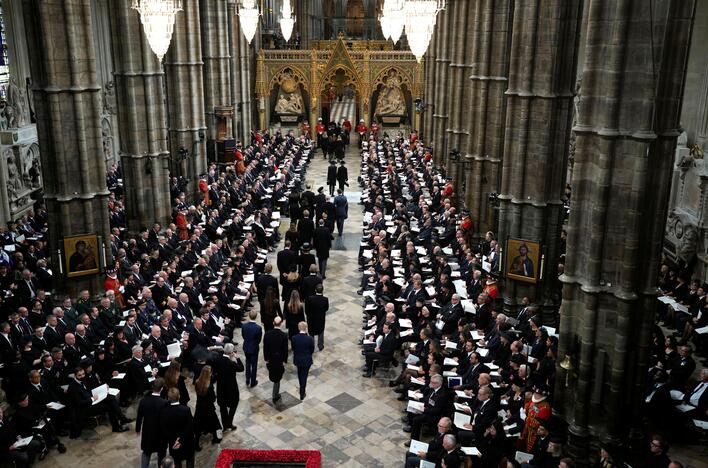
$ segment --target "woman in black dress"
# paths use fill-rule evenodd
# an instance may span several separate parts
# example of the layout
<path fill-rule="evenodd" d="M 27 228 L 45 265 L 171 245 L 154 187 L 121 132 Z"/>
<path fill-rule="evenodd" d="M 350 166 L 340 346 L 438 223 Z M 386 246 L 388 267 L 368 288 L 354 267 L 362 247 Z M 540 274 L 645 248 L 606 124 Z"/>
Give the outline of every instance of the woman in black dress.
<path fill-rule="evenodd" d="M 195 390 L 197 395 L 197 399 L 194 417 L 195 443 L 197 450 L 201 450 L 200 443 L 201 434 L 212 433 L 212 443 L 217 444 L 222 441 L 217 435 L 217 431 L 222 428 L 216 412 L 215 404 L 216 396 L 212 379 L 212 367 L 206 364 L 202 369 L 198 379 L 195 384 Z"/>
<path fill-rule="evenodd" d="M 291 245 L 291 250 L 298 252 L 300 247 L 299 240 L 299 234 L 297 230 L 297 226 L 295 222 L 291 222 L 289 228 L 285 234 L 285 240 L 290 241 Z"/>
<path fill-rule="evenodd" d="M 176 359 L 172 359 L 168 368 L 164 376 L 164 386 L 161 395 L 165 399 L 170 388 L 177 388 L 180 393 L 179 403 L 185 405 L 191 400 L 186 385 L 186 379 L 181 372 L 181 365 L 180 361 Z"/>
<path fill-rule="evenodd" d="M 276 316 L 283 318 L 282 311 L 276 288 L 268 287 L 265 296 L 260 312 L 261 312 L 261 318 L 265 332 L 266 332 L 274 328 L 273 323 Z"/>
<path fill-rule="evenodd" d="M 286 320 L 286 326 L 288 330 L 288 336 L 290 340 L 295 334 L 299 333 L 298 326 L 299 322 L 305 322 L 304 306 L 300 299 L 300 295 L 297 290 L 293 290 L 290 295 L 290 299 L 286 306 L 285 316 Z"/>
<path fill-rule="evenodd" d="M 292 291 L 299 290 L 301 279 L 300 275 L 297 271 L 297 265 L 292 265 L 289 272 L 284 275 L 282 286 L 282 299 L 285 304 L 290 300 Z"/>

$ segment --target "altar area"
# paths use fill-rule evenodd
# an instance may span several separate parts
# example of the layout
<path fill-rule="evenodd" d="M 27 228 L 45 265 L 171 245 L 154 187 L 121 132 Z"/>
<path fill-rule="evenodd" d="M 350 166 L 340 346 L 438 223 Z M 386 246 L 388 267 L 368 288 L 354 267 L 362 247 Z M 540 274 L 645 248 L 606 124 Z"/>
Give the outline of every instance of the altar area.
<path fill-rule="evenodd" d="M 276 127 L 289 128 L 297 126 L 300 122 L 309 121 L 313 133 L 317 118 L 339 122 L 346 117 L 353 123 L 363 119 L 368 127 L 374 120 L 384 126 L 415 128 L 420 127 L 420 115 L 415 109 L 414 100 L 421 98 L 424 89 L 423 62 L 419 63 L 409 51 L 394 51 L 389 41 L 348 41 L 341 33 L 336 40 L 314 41 L 312 50 L 261 50 L 257 58 L 256 83 L 260 128 Z M 338 103 L 348 103 L 348 110 L 343 116 Z"/>

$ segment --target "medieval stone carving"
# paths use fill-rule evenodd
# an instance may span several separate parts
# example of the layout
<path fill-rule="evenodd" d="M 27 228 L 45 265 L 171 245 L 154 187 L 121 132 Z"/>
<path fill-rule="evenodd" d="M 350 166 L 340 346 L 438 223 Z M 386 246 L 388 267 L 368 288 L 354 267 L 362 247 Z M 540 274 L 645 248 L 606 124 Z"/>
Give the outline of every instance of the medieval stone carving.
<path fill-rule="evenodd" d="M 401 116 L 406 115 L 406 105 L 405 98 L 401 89 L 401 80 L 396 71 L 391 69 L 388 76 L 385 80 L 378 97 L 376 104 L 376 114 L 383 116 Z"/>
<path fill-rule="evenodd" d="M 13 75 L 7 87 L 7 96 L 5 105 L 2 110 L 4 117 L 6 129 L 23 127 L 29 123 L 29 113 L 27 100 L 25 92 L 18 87 L 15 77 Z"/>
<path fill-rule="evenodd" d="M 103 111 L 108 114 L 115 115 L 117 112 L 117 104 L 115 92 L 115 85 L 114 81 L 110 81 L 105 84 L 103 91 Z"/>
<path fill-rule="evenodd" d="M 110 123 L 108 119 L 104 118 L 101 123 L 102 143 L 103 151 L 105 160 L 112 160 L 114 155 L 113 154 L 113 141 L 112 128 Z"/>
<path fill-rule="evenodd" d="M 282 79 L 278 96 L 274 110 L 278 114 L 302 114 L 304 111 L 304 105 L 300 87 L 296 80 L 289 74 L 285 74 Z"/>
<path fill-rule="evenodd" d="M 696 227 L 691 225 L 685 225 L 683 231 L 683 236 L 680 236 L 681 242 L 678 248 L 677 255 L 678 258 L 688 263 L 690 262 L 697 251 L 698 243 L 698 231 Z"/>

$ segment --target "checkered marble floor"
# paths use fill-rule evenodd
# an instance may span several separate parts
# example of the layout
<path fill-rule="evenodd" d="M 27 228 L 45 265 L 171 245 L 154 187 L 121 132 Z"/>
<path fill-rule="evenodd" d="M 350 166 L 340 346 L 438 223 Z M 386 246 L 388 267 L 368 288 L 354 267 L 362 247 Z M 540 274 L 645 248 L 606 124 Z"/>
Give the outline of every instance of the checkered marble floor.
<path fill-rule="evenodd" d="M 361 378 L 363 361 L 359 346 L 362 300 L 356 293 L 360 282 L 357 259 L 362 213 L 358 204 L 360 192 L 346 192 L 351 205 L 343 237 L 335 239 L 328 266 L 325 295 L 329 297 L 331 306 L 327 317 L 324 351 L 315 353 L 305 400 L 299 401 L 296 368 L 289 362 L 281 386 L 282 400 L 275 406 L 270 399 L 272 389 L 261 353 L 258 372 L 258 385 L 252 389 L 246 389 L 243 374 L 239 374 L 241 400 L 235 418 L 236 430 L 225 433 L 220 445 L 211 445 L 208 435 L 202 439 L 203 450 L 196 455 L 196 467 L 213 467 L 221 448 L 319 450 L 322 454 L 324 467 L 402 467 L 406 449 L 402 444 L 408 439 L 401 429 L 402 404 L 388 386 L 384 375 L 369 379 Z M 68 446 L 68 453 L 59 456 L 54 449 L 40 466 L 65 467 L 87 466 L 134 467 L 140 464 L 139 438 L 131 422 L 130 431 L 120 434 L 111 434 L 109 426 L 103 425 L 93 430 L 84 430 L 84 439 L 62 441 Z M 307 174 L 307 179 L 313 182 L 313 187 L 325 186 L 327 163 L 318 150 Z M 356 176 L 359 171 L 359 159 L 354 140 L 346 156 L 352 189 L 357 189 Z M 134 417 L 136 409 L 135 404 L 126 411 L 128 415 Z M 241 342 L 239 334 L 235 341 Z"/>

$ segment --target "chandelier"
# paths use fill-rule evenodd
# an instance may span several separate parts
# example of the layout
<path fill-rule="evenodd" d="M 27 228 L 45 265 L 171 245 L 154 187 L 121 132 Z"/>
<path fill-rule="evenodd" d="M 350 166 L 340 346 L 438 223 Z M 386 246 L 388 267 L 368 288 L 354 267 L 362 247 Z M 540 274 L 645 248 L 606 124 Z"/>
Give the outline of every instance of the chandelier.
<path fill-rule="evenodd" d="M 257 30 L 259 17 L 259 10 L 255 0 L 242 0 L 238 12 L 241 29 L 249 44 L 250 44 Z"/>
<path fill-rule="evenodd" d="M 161 62 L 169 47 L 173 33 L 176 13 L 181 10 L 181 0 L 133 0 L 132 4 L 132 8 L 138 11 L 149 45 Z"/>
<path fill-rule="evenodd" d="M 411 51 L 415 56 L 419 63 L 427 49 L 433 34 L 436 21 L 436 16 L 438 11 L 444 8 L 445 4 L 445 0 L 406 0 L 404 5 L 405 27 L 406 34 Z"/>
<path fill-rule="evenodd" d="M 280 24 L 283 36 L 286 42 L 289 41 L 290 37 L 291 37 L 295 21 L 295 17 L 292 13 L 291 5 L 290 4 L 290 0 L 283 0 L 282 13 L 282 17 L 280 20 Z"/>
<path fill-rule="evenodd" d="M 383 8 L 383 14 L 381 18 L 382 22 L 382 31 L 384 27 L 384 19 L 387 23 L 388 36 L 384 31 L 385 37 L 390 38 L 394 43 L 394 44 L 398 42 L 403 31 L 405 23 L 404 8 L 405 0 L 385 0 Z"/>

